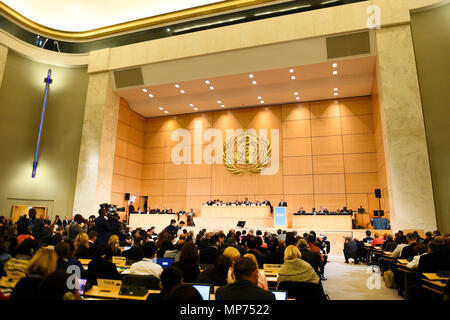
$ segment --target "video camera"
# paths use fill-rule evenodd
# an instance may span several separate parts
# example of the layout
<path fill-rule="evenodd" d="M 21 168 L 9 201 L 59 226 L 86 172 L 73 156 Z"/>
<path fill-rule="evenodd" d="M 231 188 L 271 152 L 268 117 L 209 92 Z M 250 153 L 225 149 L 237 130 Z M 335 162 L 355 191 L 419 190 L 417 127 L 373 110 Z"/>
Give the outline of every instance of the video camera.
<path fill-rule="evenodd" d="M 110 214 L 114 214 L 118 212 L 123 212 L 125 211 L 125 207 L 117 208 L 117 206 L 116 205 L 112 205 L 107 203 L 102 203 L 104 204 L 100 204 L 100 208 L 103 209 L 105 209 L 107 214 L 110 215 Z"/>

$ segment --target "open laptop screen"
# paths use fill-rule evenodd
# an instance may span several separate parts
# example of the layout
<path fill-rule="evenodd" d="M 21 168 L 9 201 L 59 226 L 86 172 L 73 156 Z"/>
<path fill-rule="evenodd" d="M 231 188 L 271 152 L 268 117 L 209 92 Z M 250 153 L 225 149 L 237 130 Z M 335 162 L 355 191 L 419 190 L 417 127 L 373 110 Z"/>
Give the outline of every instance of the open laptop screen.
<path fill-rule="evenodd" d="M 275 296 L 276 300 L 287 300 L 287 292 L 285 291 L 272 291 L 272 292 Z"/>
<path fill-rule="evenodd" d="M 202 284 L 193 284 L 193 287 L 199 292 L 202 297 L 203 300 L 210 300 L 210 293 L 211 287 L 210 285 Z"/>
<path fill-rule="evenodd" d="M 174 259 L 172 258 L 157 258 L 157 265 L 158 263 L 161 267 L 165 268 L 173 264 L 174 263 Z"/>

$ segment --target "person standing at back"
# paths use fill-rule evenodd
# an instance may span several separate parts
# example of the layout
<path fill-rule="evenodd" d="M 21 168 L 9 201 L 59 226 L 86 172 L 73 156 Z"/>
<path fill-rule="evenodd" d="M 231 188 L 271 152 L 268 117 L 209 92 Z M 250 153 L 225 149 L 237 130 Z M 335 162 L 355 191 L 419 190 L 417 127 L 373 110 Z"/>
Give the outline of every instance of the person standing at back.
<path fill-rule="evenodd" d="M 105 218 L 106 214 L 106 210 L 104 208 L 100 208 L 98 212 L 100 216 L 96 219 L 95 224 L 95 230 L 97 233 L 97 237 L 96 241 L 98 245 L 108 244 L 107 243 L 111 235 L 112 230 L 108 220 Z"/>

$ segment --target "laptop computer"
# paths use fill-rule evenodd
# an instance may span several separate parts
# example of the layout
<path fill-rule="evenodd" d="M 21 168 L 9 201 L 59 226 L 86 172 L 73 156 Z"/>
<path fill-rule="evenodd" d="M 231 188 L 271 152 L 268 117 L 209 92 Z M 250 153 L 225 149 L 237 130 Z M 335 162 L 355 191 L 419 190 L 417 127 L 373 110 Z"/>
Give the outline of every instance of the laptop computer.
<path fill-rule="evenodd" d="M 245 225 L 246 221 L 238 221 L 237 226 L 238 227 L 239 227 L 243 228 Z"/>
<path fill-rule="evenodd" d="M 271 291 L 275 296 L 276 300 L 287 300 L 287 291 Z"/>
<path fill-rule="evenodd" d="M 172 258 L 157 258 L 156 263 L 160 265 L 161 267 L 165 268 L 173 264 L 174 263 L 174 259 Z"/>
<path fill-rule="evenodd" d="M 203 300 L 210 300 L 211 285 L 203 284 L 192 284 L 193 287 L 199 292 L 202 297 Z"/>
<path fill-rule="evenodd" d="M 140 297 L 144 296 L 148 293 L 148 289 L 146 287 L 140 286 L 134 286 L 124 285 L 120 288 L 119 295 L 136 296 L 140 296 Z"/>

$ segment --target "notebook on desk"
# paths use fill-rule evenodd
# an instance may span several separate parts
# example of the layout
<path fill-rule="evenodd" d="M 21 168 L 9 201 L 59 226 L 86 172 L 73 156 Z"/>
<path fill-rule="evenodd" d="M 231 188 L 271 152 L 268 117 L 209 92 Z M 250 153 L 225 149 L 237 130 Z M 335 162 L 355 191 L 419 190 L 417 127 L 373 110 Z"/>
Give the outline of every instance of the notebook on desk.
<path fill-rule="evenodd" d="M 448 276 L 447 278 L 443 277 L 439 277 L 436 273 L 423 273 L 423 274 L 427 279 L 435 281 L 433 280 L 449 280 Z"/>

